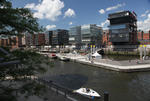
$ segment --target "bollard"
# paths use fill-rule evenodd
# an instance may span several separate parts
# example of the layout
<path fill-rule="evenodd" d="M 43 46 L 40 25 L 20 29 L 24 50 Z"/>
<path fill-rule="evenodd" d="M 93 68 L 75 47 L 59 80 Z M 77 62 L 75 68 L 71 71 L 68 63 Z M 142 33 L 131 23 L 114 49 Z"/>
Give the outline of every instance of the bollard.
<path fill-rule="evenodd" d="M 64 91 L 65 95 L 65 99 L 67 97 L 66 92 L 67 91 Z"/>
<path fill-rule="evenodd" d="M 108 92 L 104 92 L 104 101 L 109 101 L 109 93 Z"/>
<path fill-rule="evenodd" d="M 56 86 L 56 93 L 58 96 L 58 88 Z"/>
<path fill-rule="evenodd" d="M 53 81 L 50 80 L 49 83 L 50 88 L 51 87 L 53 82 Z"/>

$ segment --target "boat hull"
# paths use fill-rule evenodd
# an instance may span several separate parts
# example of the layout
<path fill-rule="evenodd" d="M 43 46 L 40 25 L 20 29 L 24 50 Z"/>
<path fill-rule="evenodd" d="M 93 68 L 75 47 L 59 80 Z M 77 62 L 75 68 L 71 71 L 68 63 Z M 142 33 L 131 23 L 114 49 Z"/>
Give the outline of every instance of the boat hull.
<path fill-rule="evenodd" d="M 91 89 L 83 88 L 79 88 L 81 89 L 75 90 L 72 92 L 77 93 L 81 95 L 91 99 L 100 98 L 101 96 L 95 91 Z"/>
<path fill-rule="evenodd" d="M 62 61 L 70 61 L 70 59 L 68 58 L 62 57 L 58 58 Z"/>

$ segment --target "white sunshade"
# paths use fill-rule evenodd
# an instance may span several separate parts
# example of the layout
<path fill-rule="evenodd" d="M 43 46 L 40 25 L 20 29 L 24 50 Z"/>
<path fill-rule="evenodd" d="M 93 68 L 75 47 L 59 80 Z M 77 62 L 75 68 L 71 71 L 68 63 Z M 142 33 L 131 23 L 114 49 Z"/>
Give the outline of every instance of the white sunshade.
<path fill-rule="evenodd" d="M 100 54 L 96 52 L 96 53 L 93 54 L 92 56 L 98 57 L 96 56 L 102 56 Z"/>

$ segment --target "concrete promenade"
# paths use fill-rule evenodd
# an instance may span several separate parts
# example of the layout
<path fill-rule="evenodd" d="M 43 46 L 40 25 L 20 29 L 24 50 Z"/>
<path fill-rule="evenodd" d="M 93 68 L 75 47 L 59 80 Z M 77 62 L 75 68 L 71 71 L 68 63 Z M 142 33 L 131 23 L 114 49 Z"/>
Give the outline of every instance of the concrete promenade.
<path fill-rule="evenodd" d="M 118 71 L 123 72 L 131 72 L 142 71 L 146 71 L 150 70 L 150 60 L 143 60 L 145 61 L 137 60 L 130 60 L 118 61 L 107 59 L 94 59 L 93 61 L 89 61 L 88 57 L 87 56 L 83 56 L 76 54 L 57 54 L 58 57 L 62 56 L 62 55 L 66 57 L 75 62 L 76 62 L 89 65 L 98 67 L 106 69 Z"/>

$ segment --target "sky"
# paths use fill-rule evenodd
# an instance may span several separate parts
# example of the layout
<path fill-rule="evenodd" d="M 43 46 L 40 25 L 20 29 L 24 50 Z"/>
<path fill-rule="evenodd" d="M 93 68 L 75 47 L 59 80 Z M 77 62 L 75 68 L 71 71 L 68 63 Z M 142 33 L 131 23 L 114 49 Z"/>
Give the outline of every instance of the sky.
<path fill-rule="evenodd" d="M 34 17 L 38 18 L 38 21 L 40 25 L 44 27 L 48 30 L 59 29 L 68 29 L 74 26 L 89 24 L 96 24 L 102 27 L 104 28 L 102 29 L 107 29 L 108 24 L 109 26 L 109 21 L 107 20 L 108 16 L 108 14 L 116 12 L 125 10 L 134 11 L 137 15 L 138 22 L 137 20 L 138 28 L 139 29 L 146 31 L 150 30 L 150 0 L 11 0 L 14 8 L 20 7 L 27 8 L 31 9 Z"/>

